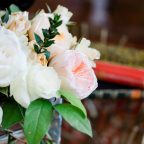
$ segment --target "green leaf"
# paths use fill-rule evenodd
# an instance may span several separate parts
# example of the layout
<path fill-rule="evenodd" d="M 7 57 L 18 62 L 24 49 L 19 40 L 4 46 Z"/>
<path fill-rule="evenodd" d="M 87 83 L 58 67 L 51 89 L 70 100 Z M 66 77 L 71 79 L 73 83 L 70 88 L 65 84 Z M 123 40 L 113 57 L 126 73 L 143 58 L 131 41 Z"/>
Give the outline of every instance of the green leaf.
<path fill-rule="evenodd" d="M 9 92 L 8 88 L 9 87 L 0 87 L 0 93 L 4 94 L 4 95 L 8 96 L 9 93 L 8 90 Z"/>
<path fill-rule="evenodd" d="M 44 53 L 46 57 L 46 59 L 49 59 L 50 55 L 50 52 L 49 51 L 45 51 L 45 53 Z"/>
<path fill-rule="evenodd" d="M 48 37 L 48 29 L 42 29 L 43 35 L 44 37 Z"/>
<path fill-rule="evenodd" d="M 9 19 L 9 12 L 6 8 L 6 12 L 1 18 L 1 19 L 3 23 L 7 23 Z"/>
<path fill-rule="evenodd" d="M 54 25 L 57 27 L 59 27 L 62 23 L 62 21 L 60 21 L 56 24 Z"/>
<path fill-rule="evenodd" d="M 24 131 L 26 138 L 28 142 L 28 144 L 39 144 L 41 140 L 44 136 L 48 130 L 50 126 L 52 121 L 53 111 L 52 104 L 47 100 L 42 99 L 38 99 L 38 100 L 33 101 L 28 108 L 25 115 L 24 126 Z"/>
<path fill-rule="evenodd" d="M 12 101 L 7 101 L 9 102 L 5 102 L 2 108 L 3 110 L 3 115 L 4 113 L 2 123 L 2 127 L 6 129 L 7 128 L 9 128 L 15 124 L 21 122 L 23 119 L 23 117 L 19 108 L 19 106 L 16 102 Z"/>
<path fill-rule="evenodd" d="M 86 117 L 87 117 L 87 113 L 85 108 L 79 98 L 71 93 L 67 91 L 61 90 L 60 89 L 60 93 L 62 96 L 63 97 L 74 106 L 80 109 L 84 115 Z"/>
<path fill-rule="evenodd" d="M 34 49 L 36 53 L 39 53 L 39 49 L 40 50 L 38 45 L 34 44 Z"/>
<path fill-rule="evenodd" d="M 91 125 L 89 121 L 86 117 L 84 119 L 83 115 L 82 115 L 80 110 L 76 107 L 70 104 L 59 104 L 61 105 L 56 105 L 55 108 L 63 117 L 70 125 L 79 131 L 84 133 L 92 137 L 92 132 Z"/>
<path fill-rule="evenodd" d="M 38 35 L 35 33 L 34 32 L 35 39 L 39 46 L 42 46 L 43 44 L 43 42 L 39 35 Z"/>
<path fill-rule="evenodd" d="M 21 11 L 18 6 L 14 5 L 16 4 L 11 4 L 9 8 L 10 13 L 20 12 Z"/>
<path fill-rule="evenodd" d="M 57 14 L 54 15 L 54 20 L 55 22 L 59 21 L 61 16 Z"/>
<path fill-rule="evenodd" d="M 45 39 L 44 43 L 44 47 L 48 47 L 52 45 L 53 43 L 54 45 L 54 40 L 49 40 Z"/>

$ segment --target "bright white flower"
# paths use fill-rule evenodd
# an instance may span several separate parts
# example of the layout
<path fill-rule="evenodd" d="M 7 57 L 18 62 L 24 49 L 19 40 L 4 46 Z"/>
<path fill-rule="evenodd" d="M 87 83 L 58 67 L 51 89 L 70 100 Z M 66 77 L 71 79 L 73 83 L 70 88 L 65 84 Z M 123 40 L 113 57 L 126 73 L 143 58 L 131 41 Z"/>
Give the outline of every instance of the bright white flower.
<path fill-rule="evenodd" d="M 0 125 L 2 123 L 3 113 L 3 111 L 1 107 L 0 108 Z"/>
<path fill-rule="evenodd" d="M 51 60 L 50 66 L 54 67 L 54 68 L 58 74 L 62 82 L 61 85 L 61 89 L 65 91 L 68 91 L 72 93 L 78 97 L 78 98 L 83 99 L 90 95 L 95 89 L 97 86 L 97 80 L 93 70 L 86 55 L 76 50 L 67 50 L 67 51 L 62 54 L 62 55 L 57 56 Z"/>
<path fill-rule="evenodd" d="M 31 25 L 29 20 L 28 19 L 28 12 L 14 12 L 16 13 L 11 13 L 13 14 L 9 15 L 9 19 L 7 23 L 5 25 L 6 28 L 11 30 L 17 33 L 18 34 L 26 34 L 29 29 Z"/>
<path fill-rule="evenodd" d="M 39 64 L 37 65 L 33 65 L 28 74 L 27 81 L 28 79 L 28 88 L 30 95 L 31 100 L 34 100 L 40 98 L 51 99 L 49 98 L 55 97 L 57 92 L 60 88 L 60 83 L 61 83 L 55 70 L 51 67 L 49 67 L 43 66 Z"/>
<path fill-rule="evenodd" d="M 99 59 L 100 57 L 100 52 L 97 50 L 93 48 L 90 48 L 90 44 L 92 43 L 88 40 L 84 38 L 83 38 L 79 44 L 77 45 L 75 49 L 85 54 L 89 59 L 90 61 L 91 59 L 91 62 L 96 59 Z"/>
<path fill-rule="evenodd" d="M 10 95 L 13 96 L 16 101 L 17 102 L 22 106 L 26 108 L 29 106 L 31 100 L 30 99 L 30 98 L 27 87 L 27 70 L 25 71 L 21 74 L 17 76 L 11 84 L 10 87 Z"/>
<path fill-rule="evenodd" d="M 71 12 L 69 12 L 67 8 L 60 5 L 58 5 L 57 9 L 53 12 L 56 14 L 57 14 L 61 15 L 61 18 L 63 22 L 63 24 L 67 24 L 72 16 L 74 14 Z"/>
<path fill-rule="evenodd" d="M 26 67 L 26 57 L 22 50 L 21 44 L 19 40 L 19 39 L 14 32 L 7 30 L 1 27 L 0 28 L 0 62 L 0 87 L 5 87 L 9 85 L 10 85 L 11 81 L 13 81 L 17 75 L 18 74 L 22 72 Z"/>
<path fill-rule="evenodd" d="M 43 66 L 39 64 L 35 64 L 30 66 L 28 71 L 26 71 L 21 75 L 17 76 L 17 77 L 11 84 L 10 89 L 11 95 L 13 95 L 15 100 L 24 107 L 27 108 L 31 101 L 41 98 L 49 99 L 53 97 L 58 97 L 57 92 L 60 88 L 60 84 L 61 82 L 55 70 L 51 67 L 49 67 Z"/>
<path fill-rule="evenodd" d="M 31 41 L 34 40 L 35 40 L 34 33 L 38 34 L 42 39 L 44 39 L 42 31 L 42 29 L 49 29 L 50 26 L 49 19 L 47 18 L 52 17 L 53 17 L 53 14 L 49 14 L 44 12 L 45 11 L 41 11 L 38 15 L 36 15 L 32 21 L 32 23 L 31 27 L 29 31 L 29 37 Z"/>
<path fill-rule="evenodd" d="M 69 33 L 67 26 L 63 25 L 60 25 L 62 26 L 58 27 L 58 33 L 59 31 L 60 35 L 58 35 L 54 38 L 55 42 L 54 44 L 50 46 L 47 50 L 50 51 L 51 56 L 53 57 L 63 53 L 64 52 L 69 49 L 73 46 L 75 41 L 75 37 L 72 36 L 71 33 Z"/>

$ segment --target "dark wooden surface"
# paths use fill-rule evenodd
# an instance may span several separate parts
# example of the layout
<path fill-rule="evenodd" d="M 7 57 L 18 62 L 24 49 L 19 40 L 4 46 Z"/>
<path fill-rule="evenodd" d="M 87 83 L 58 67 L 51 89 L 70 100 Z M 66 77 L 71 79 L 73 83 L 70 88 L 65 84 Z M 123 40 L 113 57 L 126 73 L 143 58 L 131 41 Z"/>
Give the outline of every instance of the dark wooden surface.
<path fill-rule="evenodd" d="M 98 41 L 99 39 L 100 32 L 102 28 L 105 28 L 109 30 L 109 41 L 111 42 L 118 43 L 120 39 L 122 36 L 126 36 L 128 39 L 128 45 L 137 47 L 138 48 L 144 48 L 144 1 L 142 0 L 100 0 L 107 2 L 107 6 L 104 5 L 103 11 L 104 15 L 105 13 L 104 20 L 99 20 L 97 15 L 98 13 L 102 13 L 100 9 L 101 5 L 100 3 L 96 4 L 97 1 L 99 2 L 99 0 L 40 0 L 36 0 L 32 7 L 29 10 L 32 16 L 38 9 L 42 9 L 42 8 L 46 9 L 45 3 L 46 5 L 46 3 L 54 10 L 58 4 L 64 5 L 65 6 L 69 8 L 74 14 L 72 20 L 77 22 L 78 24 L 85 23 L 83 22 L 88 23 L 89 27 L 89 37 L 94 40 Z"/>

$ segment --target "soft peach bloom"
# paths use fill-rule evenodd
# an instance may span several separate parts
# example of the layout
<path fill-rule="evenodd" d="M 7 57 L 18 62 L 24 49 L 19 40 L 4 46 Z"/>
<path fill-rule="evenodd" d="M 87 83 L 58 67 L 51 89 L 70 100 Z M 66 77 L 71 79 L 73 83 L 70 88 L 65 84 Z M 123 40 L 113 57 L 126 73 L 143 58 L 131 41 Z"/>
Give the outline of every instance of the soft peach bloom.
<path fill-rule="evenodd" d="M 72 93 L 78 97 L 78 98 L 83 99 L 90 95 L 95 89 L 97 86 L 97 79 L 87 57 L 82 53 L 78 51 L 74 50 L 68 50 L 61 55 L 60 55 L 52 59 L 50 66 L 54 67 L 54 68 L 58 74 L 61 79 L 62 82 L 61 87 L 62 90 L 68 91 Z"/>
<path fill-rule="evenodd" d="M 76 41 L 76 38 L 72 36 L 70 32 L 68 30 L 67 26 L 63 25 L 62 24 L 59 28 L 58 26 L 58 33 L 59 31 L 60 35 L 58 35 L 54 38 L 55 42 L 54 44 L 50 46 L 47 50 L 50 51 L 51 57 L 57 56 L 57 55 L 61 54 L 67 50 L 70 50 L 68 49 L 72 48 Z"/>
<path fill-rule="evenodd" d="M 35 51 L 31 50 L 30 51 L 28 55 L 28 62 L 32 64 L 38 63 L 42 65 L 43 66 L 47 66 L 48 62 L 48 60 L 47 60 L 45 55 L 43 54 L 37 54 Z"/>
<path fill-rule="evenodd" d="M 59 31 L 60 35 L 58 35 L 54 38 L 55 42 L 55 43 L 46 49 L 50 52 L 51 56 L 52 57 L 53 57 L 62 53 L 66 50 L 70 49 L 76 42 L 76 38 L 72 36 L 70 32 L 68 30 L 67 26 L 64 24 L 62 24 L 62 25 L 58 27 L 58 33 Z M 32 25 L 29 31 L 29 37 L 31 42 L 30 43 L 30 47 L 33 48 L 33 44 L 35 43 L 34 40 L 35 40 L 34 33 L 38 34 L 42 39 L 44 39 L 42 31 L 42 29 L 49 29 L 50 25 L 48 17 L 49 19 L 49 17 L 53 18 L 54 16 L 54 14 L 50 13 L 46 13 L 43 11 L 41 11 L 32 21 Z"/>
<path fill-rule="evenodd" d="M 49 47 L 47 49 L 50 53 L 50 58 L 51 58 L 58 55 L 63 53 L 65 51 L 71 48 L 75 45 L 76 45 L 76 37 L 74 37 L 70 34 L 72 33 L 69 33 L 67 26 L 63 25 L 62 24 L 59 28 L 58 26 L 58 31 L 60 34 L 55 37 L 54 40 L 55 40 L 54 44 L 53 44 Z M 36 44 L 36 42 L 37 41 L 33 40 L 29 42 L 29 46 L 33 51 L 34 49 L 34 44 Z M 38 33 L 41 35 L 43 34 Z M 42 37 L 43 39 L 43 36 Z"/>
<path fill-rule="evenodd" d="M 47 66 L 48 62 L 45 55 L 43 54 L 38 54 L 37 57 L 39 63 L 44 66 Z"/>
<path fill-rule="evenodd" d="M 6 28 L 11 30 L 19 34 L 26 34 L 29 29 L 31 25 L 29 20 L 28 19 L 28 12 L 15 12 L 17 13 L 13 13 L 9 16 L 9 20 L 5 25 Z"/>
<path fill-rule="evenodd" d="M 42 39 L 44 39 L 42 31 L 42 29 L 48 29 L 50 26 L 49 19 L 47 18 L 52 17 L 53 17 L 53 15 L 48 13 L 46 13 L 42 10 L 38 15 L 36 15 L 32 21 L 30 30 L 29 31 L 29 37 L 31 41 L 35 39 L 34 34 L 35 33 L 39 35 Z"/>
<path fill-rule="evenodd" d="M 34 44 L 36 44 L 36 41 L 34 40 L 30 42 L 29 42 L 28 46 L 29 44 L 29 48 L 28 61 L 31 63 L 38 63 L 44 66 L 47 66 L 48 62 L 48 59 L 47 61 L 46 57 L 44 53 L 38 54 L 35 52 L 34 48 Z"/>

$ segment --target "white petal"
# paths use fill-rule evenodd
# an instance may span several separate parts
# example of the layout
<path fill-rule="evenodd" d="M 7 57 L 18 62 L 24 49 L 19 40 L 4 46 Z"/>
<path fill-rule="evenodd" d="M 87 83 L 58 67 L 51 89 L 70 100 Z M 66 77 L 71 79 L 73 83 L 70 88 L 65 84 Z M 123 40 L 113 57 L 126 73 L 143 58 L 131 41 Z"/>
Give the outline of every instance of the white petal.
<path fill-rule="evenodd" d="M 11 83 L 10 88 L 10 94 L 13 95 L 14 99 L 22 106 L 26 108 L 27 108 L 30 103 L 29 92 L 28 94 L 27 85 L 26 78 L 26 74 L 21 74 L 23 75 L 20 75 Z"/>
<path fill-rule="evenodd" d="M 82 52 L 83 53 L 91 60 L 99 59 L 100 57 L 100 52 L 97 50 L 93 48 L 88 47 L 90 46 L 90 41 L 84 38 L 83 38 L 79 44 L 77 45 L 76 49 Z"/>
<path fill-rule="evenodd" d="M 73 13 L 68 11 L 68 9 L 67 8 L 60 5 L 58 5 L 57 9 L 53 12 L 56 14 L 60 14 L 61 16 L 61 18 L 64 24 L 67 24 L 71 17 L 72 17 Z"/>
<path fill-rule="evenodd" d="M 30 94 L 30 98 L 32 101 L 36 99 L 41 98 L 49 99 L 56 96 L 57 91 L 60 89 L 60 80 L 55 70 L 51 67 L 42 66 L 39 64 L 35 64 L 37 65 L 33 65 L 30 70 L 29 70 L 27 79 L 28 83 L 28 90 Z"/>

